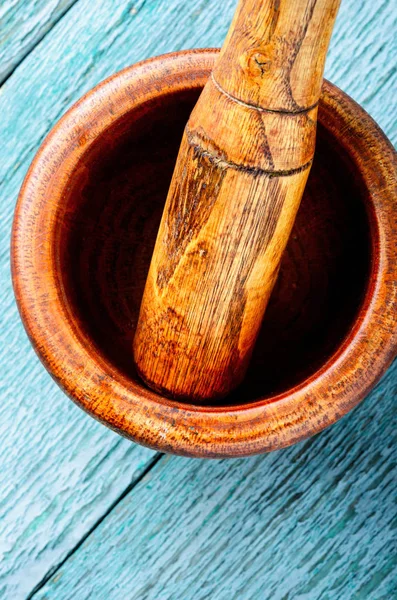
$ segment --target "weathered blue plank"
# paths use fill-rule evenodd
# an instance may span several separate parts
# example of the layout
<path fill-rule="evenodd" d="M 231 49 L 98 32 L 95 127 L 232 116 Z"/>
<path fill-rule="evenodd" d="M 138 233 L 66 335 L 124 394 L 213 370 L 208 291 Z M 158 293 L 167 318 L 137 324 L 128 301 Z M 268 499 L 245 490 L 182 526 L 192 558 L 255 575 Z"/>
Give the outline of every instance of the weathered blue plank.
<path fill-rule="evenodd" d="M 396 120 L 397 108 L 397 69 L 396 65 L 397 47 L 397 12 L 396 5 L 385 0 L 342 0 L 331 44 L 325 71 L 325 76 L 349 94 L 367 110 L 384 130 L 394 144 L 397 144 L 397 124 Z"/>
<path fill-rule="evenodd" d="M 118 506 L 36 596 L 34 600 L 55 599 L 60 600 L 98 598 L 110 600 L 280 600 L 284 599 L 331 600 L 390 600 L 396 597 L 396 559 L 393 549 L 396 539 L 396 509 L 395 480 L 397 473 L 397 440 L 394 404 L 397 387 L 397 362 L 377 390 L 353 413 L 333 427 L 314 438 L 289 449 L 257 458 L 234 461 L 204 461 L 175 458 L 162 459 L 131 493 Z"/>
<path fill-rule="evenodd" d="M 7 77 L 62 16 L 76 0 L 25 0 L 21 2 L 14 0 L 3 0 L 0 6 L 0 85 Z"/>
<path fill-rule="evenodd" d="M 191 4 L 188 0 L 104 1 L 100 3 L 80 0 L 22 63 L 3 87 L 0 95 L 0 139 L 3 141 L 0 159 L 1 360 L 0 536 L 3 555 L 0 566 L 0 595 L 6 598 L 23 598 L 50 569 L 60 562 L 154 455 L 125 442 L 82 413 L 62 396 L 34 357 L 19 322 L 10 286 L 7 248 L 13 207 L 24 174 L 43 136 L 71 103 L 108 74 L 144 57 L 180 48 L 222 44 L 236 1 L 202 0 Z M 263 583 L 265 563 L 248 553 L 242 541 L 247 538 L 247 547 L 255 548 L 260 557 L 268 545 L 274 548 L 278 537 L 294 530 L 294 546 L 281 545 L 290 560 L 307 536 L 314 557 L 293 570 L 299 582 L 313 578 L 310 570 L 322 556 L 320 537 L 311 537 L 289 507 L 298 508 L 294 499 L 296 481 L 307 506 L 314 504 L 312 526 L 328 532 L 315 506 L 323 507 L 325 521 L 329 502 L 347 511 L 346 498 L 358 485 L 372 512 L 365 513 L 370 526 L 357 519 L 355 511 L 363 509 L 361 501 L 352 508 L 353 518 L 345 522 L 361 526 L 353 538 L 372 557 L 371 535 L 376 539 L 381 563 L 387 566 L 377 568 L 374 562 L 373 576 L 381 582 L 373 596 L 370 587 L 360 592 L 371 572 L 371 561 L 349 558 L 351 530 L 338 522 L 335 506 L 330 513 L 342 561 L 335 557 L 335 592 L 331 588 L 322 595 L 323 598 L 355 597 L 337 595 L 340 588 L 349 594 L 345 580 L 348 564 L 353 574 L 352 590 L 358 590 L 362 598 L 390 597 L 390 574 L 380 540 L 386 524 L 382 502 L 391 510 L 390 497 L 385 494 L 381 474 L 393 468 L 395 456 L 384 446 L 390 433 L 390 394 L 395 393 L 396 370 L 390 372 L 383 388 L 352 416 L 305 448 L 289 483 L 286 481 L 276 494 L 280 514 L 263 512 L 263 507 L 244 514 L 244 506 L 250 502 L 245 480 L 252 481 L 250 469 L 257 474 L 254 481 L 275 481 L 271 474 L 280 462 L 283 469 L 288 458 L 299 457 L 299 448 L 270 457 L 235 463 L 200 463 L 171 459 L 153 480 L 161 501 L 155 506 L 142 486 L 125 500 L 132 517 L 125 524 L 127 528 L 144 516 L 141 500 L 153 507 L 151 529 L 131 529 L 142 537 L 133 539 L 132 532 L 128 543 L 138 543 L 131 558 L 138 564 L 141 553 L 148 561 L 142 573 L 151 590 L 151 580 L 157 575 L 165 590 L 170 590 L 170 578 L 177 578 L 170 549 L 163 561 L 146 540 L 159 529 L 168 532 L 169 548 L 184 540 L 197 561 L 191 590 L 199 590 L 200 568 L 210 597 L 225 597 L 230 574 L 235 572 L 229 597 L 244 598 L 243 584 L 250 588 L 248 579 L 239 575 L 239 560 L 251 556 L 254 565 L 261 570 Z M 396 13 L 385 0 L 343 1 L 326 71 L 331 79 L 363 104 L 396 142 L 396 73 L 392 70 Z M 208 513 L 204 535 L 211 537 L 219 527 L 219 541 L 205 546 L 205 556 L 191 542 L 197 529 L 189 508 L 196 498 L 202 508 L 203 499 L 200 495 L 209 481 L 211 494 L 235 495 L 242 498 L 236 506 L 226 500 L 224 509 L 215 503 L 214 511 L 222 511 L 224 522 L 234 523 L 230 533 Z M 111 535 L 103 539 L 101 571 L 94 569 L 97 578 L 103 570 L 101 593 L 124 599 L 125 596 L 116 585 L 111 594 L 112 562 L 106 563 L 105 549 L 121 562 L 114 572 L 131 589 L 128 549 L 124 542 L 119 555 L 114 548 Z M 365 472 L 350 465 L 345 476 L 337 471 L 342 484 L 333 479 L 327 488 L 319 462 L 324 461 L 325 473 L 334 468 L 332 460 L 346 464 L 352 446 L 356 455 L 362 450 L 365 456 L 356 460 L 367 467 L 372 492 L 365 487 Z M 47 589 L 50 598 L 74 593 L 66 562 L 56 595 L 53 580 Z M 85 578 L 88 564 L 86 544 L 72 561 L 76 581 Z M 272 578 L 290 580 L 288 561 L 283 561 L 280 551 Z M 169 496 L 165 513 L 172 524 L 174 506 L 185 529 L 169 526 L 161 518 L 163 501 Z M 282 528 L 256 536 L 260 520 L 272 518 Z M 145 585 L 137 575 L 139 597 L 170 598 L 145 590 Z M 240 527 L 234 510 L 243 510 L 241 529 L 233 552 L 233 528 Z M 179 488 L 172 481 L 187 483 L 184 503 L 178 503 Z M 373 421 L 370 435 L 365 435 L 368 405 Z M 274 485 L 262 492 L 272 507 Z M 187 555 L 182 549 L 175 561 L 178 566 Z M 310 479 L 312 460 L 319 480 Z M 363 430 L 362 448 L 354 429 Z M 385 543 L 391 545 L 390 531 L 387 523 Z M 87 582 L 87 589 L 78 598 L 87 596 L 92 580 Z M 298 593 L 309 598 L 321 597 L 302 591 Z M 124 527 L 121 519 L 114 533 Z M 332 557 L 335 547 L 326 545 Z M 375 434 L 383 440 L 376 446 Z M 218 596 L 210 593 L 218 585 Z M 154 551 L 152 563 L 147 550 Z M 258 509 L 262 519 L 254 520 Z M 90 536 L 96 546 L 99 537 Z"/>

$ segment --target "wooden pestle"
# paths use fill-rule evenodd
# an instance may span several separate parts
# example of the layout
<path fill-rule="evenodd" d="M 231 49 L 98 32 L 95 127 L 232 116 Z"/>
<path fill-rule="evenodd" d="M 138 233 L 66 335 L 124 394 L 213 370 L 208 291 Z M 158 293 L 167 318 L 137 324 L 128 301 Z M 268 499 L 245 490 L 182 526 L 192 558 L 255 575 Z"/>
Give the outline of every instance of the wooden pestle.
<path fill-rule="evenodd" d="M 326 53 L 340 0 L 240 0 L 236 13 L 218 61 L 187 123 L 167 199 L 147 280 L 134 341 L 134 357 L 138 373 L 150 387 L 164 394 L 178 399 L 201 402 L 225 396 L 242 381 L 245 373 L 305 186 L 314 155 L 317 113 Z"/>

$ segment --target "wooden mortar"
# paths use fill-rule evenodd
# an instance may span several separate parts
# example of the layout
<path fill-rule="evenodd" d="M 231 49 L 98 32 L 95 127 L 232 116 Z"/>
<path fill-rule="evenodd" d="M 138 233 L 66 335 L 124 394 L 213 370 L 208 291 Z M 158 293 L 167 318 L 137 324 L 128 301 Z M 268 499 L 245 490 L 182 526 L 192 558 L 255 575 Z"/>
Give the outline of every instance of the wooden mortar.
<path fill-rule="evenodd" d="M 375 123 L 354 101 L 330 83 L 325 82 L 320 103 L 317 149 L 309 180 L 245 381 L 234 393 L 211 407 L 173 401 L 147 389 L 134 371 L 131 359 L 131 346 L 150 260 L 184 125 L 214 65 L 217 50 L 200 50 L 176 53 L 146 61 L 122 71 L 93 89 L 62 118 L 45 140 L 27 174 L 16 208 L 12 245 L 12 263 L 15 294 L 26 330 L 41 360 L 62 389 L 83 409 L 122 435 L 155 449 L 189 456 L 208 457 L 244 456 L 282 448 L 319 432 L 355 407 L 381 376 L 397 352 L 397 228 L 394 208 L 396 193 L 396 152 Z"/>

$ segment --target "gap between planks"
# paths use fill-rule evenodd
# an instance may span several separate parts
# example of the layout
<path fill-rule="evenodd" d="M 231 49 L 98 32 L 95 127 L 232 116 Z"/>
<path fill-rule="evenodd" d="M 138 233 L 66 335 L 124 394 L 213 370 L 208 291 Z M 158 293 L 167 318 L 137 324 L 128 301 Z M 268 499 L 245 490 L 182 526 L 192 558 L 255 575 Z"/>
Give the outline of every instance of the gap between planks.
<path fill-rule="evenodd" d="M 128 494 L 145 478 L 154 467 L 165 455 L 161 453 L 157 453 L 148 463 L 148 464 L 139 476 L 132 482 L 128 485 L 118 497 L 97 520 L 93 525 L 80 539 L 77 543 L 66 555 L 59 563 L 50 568 L 40 581 L 32 590 L 26 598 L 26 600 L 31 600 L 37 593 L 62 567 L 82 545 L 86 540 Z"/>
<path fill-rule="evenodd" d="M 0 81 L 0 88 L 3 86 L 21 64 L 29 55 L 42 41 L 52 30 L 60 21 L 72 8 L 79 0 L 74 0 L 71 5 L 67 6 L 58 16 L 51 24 L 49 28 L 42 33 L 35 41 L 33 46 L 29 48 L 26 52 L 22 53 L 20 57 L 17 61 L 12 67 L 10 71 L 6 72 L 4 76 Z"/>

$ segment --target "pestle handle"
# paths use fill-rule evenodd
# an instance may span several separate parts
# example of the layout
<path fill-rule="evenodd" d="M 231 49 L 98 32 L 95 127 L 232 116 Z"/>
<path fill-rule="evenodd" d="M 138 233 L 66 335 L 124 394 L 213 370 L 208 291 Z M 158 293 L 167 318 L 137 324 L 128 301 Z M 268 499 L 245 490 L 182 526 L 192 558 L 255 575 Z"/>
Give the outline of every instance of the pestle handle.
<path fill-rule="evenodd" d="M 175 398 L 198 402 L 207 402 L 225 395 L 241 382 L 245 374 L 268 300 L 277 277 L 280 263 L 302 196 L 314 153 L 317 111 L 326 52 L 340 0 L 241 0 L 218 62 L 199 99 L 186 126 L 165 207 L 145 288 L 134 343 L 134 358 L 139 375 L 155 390 Z"/>
<path fill-rule="evenodd" d="M 290 113 L 295 113 L 309 109 L 317 104 L 320 96 L 326 55 L 340 0 L 240 0 L 234 18 L 213 73 L 214 78 L 222 89 L 226 90 L 234 98 L 254 107 Z"/>

